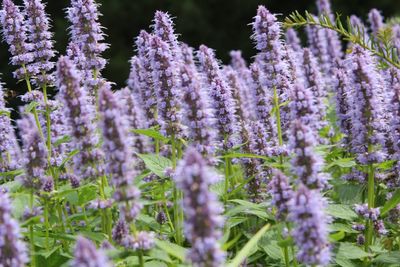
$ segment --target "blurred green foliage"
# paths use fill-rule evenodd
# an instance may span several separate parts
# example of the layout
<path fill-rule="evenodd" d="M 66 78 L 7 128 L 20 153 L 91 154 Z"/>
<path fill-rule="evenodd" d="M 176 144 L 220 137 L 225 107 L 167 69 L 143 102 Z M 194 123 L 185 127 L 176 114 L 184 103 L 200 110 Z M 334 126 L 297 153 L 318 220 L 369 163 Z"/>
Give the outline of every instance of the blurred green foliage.
<path fill-rule="evenodd" d="M 180 39 L 195 47 L 203 43 L 217 50 L 217 56 L 225 62 L 229 60 L 228 54 L 231 49 L 243 49 L 244 56 L 249 60 L 255 53 L 250 39 L 252 18 L 255 14 L 257 6 L 261 4 L 265 5 L 272 11 L 284 16 L 295 10 L 316 12 L 316 8 L 313 0 L 166 0 L 101 0 L 101 21 L 107 35 L 107 41 L 111 46 L 104 55 L 110 61 L 103 73 L 105 77 L 116 83 L 118 87 L 124 86 L 129 72 L 129 59 L 134 54 L 133 39 L 141 29 L 149 29 L 154 11 L 159 10 L 167 11 L 175 18 L 176 32 L 180 34 Z M 370 9 L 374 7 L 382 10 L 385 17 L 390 17 L 396 15 L 396 11 L 400 11 L 400 0 L 333 0 L 332 4 L 334 11 L 344 15 L 356 14 L 366 20 L 366 15 Z M 56 47 L 60 54 L 64 53 L 68 40 L 68 22 L 65 17 L 65 9 L 69 4 L 69 0 L 48 0 L 47 10 L 53 21 L 53 28 L 57 42 Z M 0 51 L 2 80 L 6 83 L 6 87 L 22 92 L 25 90 L 22 83 L 18 85 L 12 77 L 13 67 L 7 64 L 9 55 L 6 46 L 3 42 L 0 46 Z M 23 0 L 15 0 L 17 4 L 21 4 Z"/>

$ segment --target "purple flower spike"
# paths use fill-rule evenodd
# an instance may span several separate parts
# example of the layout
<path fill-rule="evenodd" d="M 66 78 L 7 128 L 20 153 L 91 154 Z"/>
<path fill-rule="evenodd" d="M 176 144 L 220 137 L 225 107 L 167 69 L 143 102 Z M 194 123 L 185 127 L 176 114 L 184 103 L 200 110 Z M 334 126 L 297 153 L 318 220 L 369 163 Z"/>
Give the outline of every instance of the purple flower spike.
<path fill-rule="evenodd" d="M 324 213 L 324 210 L 326 206 L 326 201 L 317 190 L 309 190 L 306 186 L 300 185 L 290 205 L 290 210 L 289 219 L 296 223 L 292 233 L 295 242 L 299 249 L 297 255 L 297 259 L 302 263 L 309 265 L 325 266 L 329 264 L 331 258 L 328 240 L 328 228 L 327 226 L 330 220 Z"/>
<path fill-rule="evenodd" d="M 204 155 L 212 155 L 215 151 L 216 132 L 212 128 L 214 121 L 208 97 L 202 89 L 201 86 L 202 86 L 200 78 L 194 66 L 184 66 L 182 70 L 182 83 L 184 119 L 183 121 L 188 129 L 188 138 L 192 140 L 193 144 L 200 153 Z"/>
<path fill-rule="evenodd" d="M 17 221 L 12 218 L 12 205 L 10 200 L 8 194 L 1 189 L 0 192 L 0 264 L 3 266 L 22 267 L 26 266 L 29 260 L 28 257 L 28 252 L 25 244 L 22 240 L 22 236 L 20 232 L 20 228 Z"/>
<path fill-rule="evenodd" d="M 294 194 L 291 186 L 290 186 L 288 178 L 281 172 L 275 169 L 273 173 L 273 177 L 268 185 L 268 190 L 272 197 L 272 201 L 271 204 L 275 206 L 277 210 L 276 215 L 277 220 L 285 221 L 287 216 L 289 212 L 289 204 Z"/>
<path fill-rule="evenodd" d="M 20 131 L 23 145 L 23 150 L 22 152 L 23 156 L 22 165 L 24 166 L 25 172 L 22 178 L 22 182 L 25 187 L 32 190 L 39 190 L 41 187 L 42 181 L 45 177 L 45 172 L 48 164 L 47 159 L 47 152 L 46 147 L 40 134 L 35 124 L 34 120 L 33 115 L 24 115 L 22 119 L 18 120 L 18 127 Z"/>
<path fill-rule="evenodd" d="M 384 26 L 384 20 L 379 10 L 378 10 L 374 8 L 370 10 L 370 11 L 368 14 L 368 18 L 370 25 L 371 30 L 375 37 Z"/>
<path fill-rule="evenodd" d="M 3 28 L 2 29 L 3 40 L 9 45 L 9 51 L 11 55 L 11 64 L 22 68 L 17 69 L 14 73 L 15 78 L 19 79 L 23 79 L 27 73 L 26 74 L 26 69 L 20 66 L 25 66 L 33 61 L 33 56 L 32 52 L 33 47 L 31 43 L 29 43 L 26 33 L 27 29 L 24 19 L 24 17 L 19 8 L 14 4 L 12 0 L 3 0 L 3 4 L 0 16 L 1 23 Z"/>
<path fill-rule="evenodd" d="M 11 111 L 6 107 L 3 92 L 3 88 L 0 82 L 0 111 L 4 111 L 0 116 L 0 172 L 5 172 L 14 170 L 19 167 L 18 160 L 20 158 L 20 151 L 16 137 L 14 129 L 12 125 L 10 115 L 9 117 L 7 113 Z"/>
<path fill-rule="evenodd" d="M 328 43 L 326 35 L 326 31 L 322 28 L 315 26 L 306 26 L 306 30 L 308 45 L 313 54 L 317 59 L 321 67 L 321 69 L 324 74 L 329 73 L 331 66 L 331 61 L 330 56 L 328 50 Z M 316 20 L 319 18 L 315 18 Z"/>
<path fill-rule="evenodd" d="M 388 103 L 383 86 L 382 78 L 376 69 L 376 65 L 374 59 L 371 54 L 360 46 L 354 46 L 352 54 L 350 56 L 352 64 L 350 70 L 352 74 L 353 92 L 351 105 L 352 109 L 350 113 L 351 119 L 351 151 L 357 155 L 358 161 L 362 164 L 367 164 L 373 162 L 379 162 L 384 159 L 384 155 L 382 151 L 378 150 L 380 146 L 384 147 L 386 143 L 385 136 L 386 128 L 385 111 Z M 369 150 L 368 145 L 374 145 L 373 149 Z"/>
<path fill-rule="evenodd" d="M 217 127 L 219 135 L 219 141 L 228 140 L 228 147 L 233 144 L 232 140 L 234 133 L 238 130 L 237 120 L 235 113 L 235 103 L 230 89 L 226 83 L 219 65 L 212 50 L 204 45 L 201 45 L 197 56 L 200 62 L 201 69 L 206 78 L 206 83 L 208 86 L 208 93 L 212 102 L 212 106 L 214 107 L 214 116 L 217 121 Z"/>
<path fill-rule="evenodd" d="M 291 133 L 289 139 L 289 149 L 294 152 L 291 162 L 293 174 L 299 178 L 297 182 L 303 184 L 311 189 L 324 189 L 327 185 L 327 175 L 321 172 L 323 165 L 323 158 L 314 152 L 314 149 L 317 144 L 315 133 L 310 127 L 296 119 L 292 124 Z"/>
<path fill-rule="evenodd" d="M 56 64 L 50 60 L 55 56 L 56 53 L 54 49 L 54 42 L 52 39 L 53 35 L 50 31 L 49 18 L 45 11 L 45 6 L 41 0 L 24 0 L 25 11 L 27 19 L 27 29 L 29 41 L 32 45 L 33 62 L 27 66 L 29 72 L 36 76 L 34 82 L 40 86 L 44 84 L 49 84 L 53 82 L 54 78 L 50 73 Z"/>
<path fill-rule="evenodd" d="M 112 177 L 112 182 L 116 190 L 114 197 L 116 201 L 120 202 L 121 216 L 129 222 L 134 221 L 143 206 L 139 203 L 140 191 L 133 184 L 133 180 L 139 173 L 134 167 L 134 162 L 133 153 L 130 148 L 131 142 L 129 138 L 129 126 L 127 118 L 121 115 L 121 108 L 118 103 L 116 98 L 112 92 L 109 86 L 105 85 L 99 90 L 99 109 L 101 116 L 101 124 L 103 131 L 103 147 L 106 157 L 106 173 Z"/>
<path fill-rule="evenodd" d="M 151 63 L 153 83 L 158 100 L 157 106 L 158 110 L 158 117 L 162 132 L 168 136 L 176 136 L 178 137 L 182 135 L 181 115 L 179 111 L 180 107 L 180 97 L 178 89 L 178 70 L 175 62 L 174 61 L 170 50 L 168 44 L 163 41 L 158 37 L 154 36 L 151 41 L 151 48 L 149 51 L 149 58 Z"/>
<path fill-rule="evenodd" d="M 306 125 L 310 126 L 316 134 L 320 121 L 317 115 L 318 110 L 314 103 L 315 98 L 310 88 L 306 88 L 300 83 L 296 83 L 293 88 L 291 97 L 293 101 L 289 105 L 291 112 L 291 120 L 297 120 Z"/>
<path fill-rule="evenodd" d="M 171 17 L 170 18 L 169 14 L 161 11 L 156 11 L 154 18 L 154 22 L 153 29 L 154 35 L 160 37 L 161 40 L 167 43 L 170 47 L 172 55 L 176 60 L 181 61 L 182 59 L 182 53 L 177 37 L 174 32 L 174 24 Z"/>
<path fill-rule="evenodd" d="M 286 32 L 286 43 L 293 51 L 297 52 L 301 52 L 302 49 L 301 42 L 295 29 L 291 28 L 289 28 Z"/>
<path fill-rule="evenodd" d="M 81 236 L 80 235 L 77 239 L 76 245 L 74 251 L 74 258 L 71 263 L 71 266 L 78 267 L 110 267 L 112 266 L 109 262 L 103 251 L 97 250 L 95 244 L 89 240 Z"/>
<path fill-rule="evenodd" d="M 68 58 L 63 56 L 58 60 L 56 77 L 57 85 L 60 91 L 60 97 L 63 103 L 68 126 L 70 127 L 74 145 L 74 149 L 78 149 L 79 153 L 74 156 L 74 166 L 76 173 L 80 174 L 80 178 L 86 179 L 90 178 L 94 179 L 103 174 L 103 167 L 101 163 L 104 157 L 101 151 L 96 148 L 98 142 L 98 138 L 96 134 L 96 125 L 94 124 L 95 114 L 95 108 L 91 103 L 85 91 L 80 85 L 81 77 L 73 64 Z"/>
<path fill-rule="evenodd" d="M 223 225 L 223 217 L 221 216 L 223 209 L 216 196 L 209 191 L 209 186 L 218 180 L 219 176 L 208 168 L 205 161 L 199 153 L 193 148 L 188 148 L 186 152 L 183 160 L 181 160 L 176 171 L 175 180 L 178 186 L 184 193 L 183 208 L 185 215 L 185 234 L 192 246 L 186 258 L 195 266 L 221 266 L 224 262 L 225 258 L 225 254 L 219 246 L 218 241 L 222 234 L 220 229 Z"/>
<path fill-rule="evenodd" d="M 319 14 L 324 14 L 324 15 L 329 17 L 332 22 L 336 21 L 335 20 L 335 17 L 332 12 L 331 5 L 329 0 L 317 0 L 316 2 Z"/>

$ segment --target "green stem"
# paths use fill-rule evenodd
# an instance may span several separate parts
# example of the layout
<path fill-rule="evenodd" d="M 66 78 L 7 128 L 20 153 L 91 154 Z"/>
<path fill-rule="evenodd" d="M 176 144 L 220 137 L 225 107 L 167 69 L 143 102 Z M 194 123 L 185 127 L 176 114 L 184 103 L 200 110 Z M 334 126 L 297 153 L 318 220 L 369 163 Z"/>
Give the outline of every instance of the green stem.
<path fill-rule="evenodd" d="M 45 208 L 44 213 L 45 226 L 46 236 L 46 250 L 49 251 L 49 227 L 50 229 L 49 222 L 49 218 L 48 203 L 47 196 L 45 196 L 44 199 Z"/>
<path fill-rule="evenodd" d="M 290 264 L 288 248 L 286 245 L 285 247 L 281 248 L 282 250 L 282 254 L 283 252 L 285 265 L 287 267 L 291 266 L 290 265 Z M 284 239 L 283 237 L 284 225 L 285 224 L 281 223 L 280 235 L 280 239 L 282 240 Z"/>
<path fill-rule="evenodd" d="M 179 201 L 179 191 L 176 187 L 175 184 L 173 189 L 174 213 L 174 219 L 176 238 L 177 244 L 180 245 L 182 244 L 181 237 L 181 226 L 180 222 Z M 176 149 L 177 148 L 176 144 L 176 140 L 174 135 L 172 135 L 171 138 L 172 149 L 171 153 L 172 161 L 172 165 L 173 169 L 176 169 L 177 164 L 177 160 Z"/>
<path fill-rule="evenodd" d="M 144 265 L 143 252 L 144 251 L 140 250 L 138 252 L 139 261 L 139 265 L 140 267 L 144 267 Z"/>
<path fill-rule="evenodd" d="M 36 265 L 35 249 L 34 240 L 34 236 L 33 225 L 29 225 L 30 242 L 31 252 L 31 267 L 35 267 Z M 33 190 L 31 190 L 30 197 L 30 206 L 32 214 L 33 214 L 34 199 L 34 195 Z"/>
<path fill-rule="evenodd" d="M 277 92 L 276 86 L 275 85 L 273 89 L 274 93 L 274 104 L 276 120 L 277 127 L 278 141 L 279 146 L 282 146 L 283 144 L 283 138 L 281 124 L 281 119 L 279 103 L 279 98 Z M 283 157 L 281 153 L 279 156 L 279 161 L 282 166 L 283 163 Z M 280 167 L 283 168 L 283 166 Z"/>
<path fill-rule="evenodd" d="M 369 209 L 374 208 L 375 202 L 375 184 L 374 177 L 375 171 L 372 163 L 371 162 L 368 166 L 368 186 L 367 190 L 368 190 L 367 194 L 368 206 Z M 373 235 L 373 222 L 370 220 L 368 220 L 367 225 L 367 229 L 365 239 L 365 251 L 368 252 L 369 247 L 372 243 Z"/>

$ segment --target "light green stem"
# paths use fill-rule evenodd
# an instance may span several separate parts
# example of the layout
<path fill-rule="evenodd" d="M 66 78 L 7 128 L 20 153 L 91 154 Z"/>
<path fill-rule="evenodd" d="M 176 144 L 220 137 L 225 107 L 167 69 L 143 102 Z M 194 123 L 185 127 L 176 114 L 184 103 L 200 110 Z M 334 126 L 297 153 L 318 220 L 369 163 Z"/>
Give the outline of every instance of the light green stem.
<path fill-rule="evenodd" d="M 29 225 L 30 242 L 31 252 L 31 267 L 35 267 L 36 265 L 35 249 L 34 240 L 34 236 L 33 225 Z M 34 202 L 34 195 L 33 190 L 31 190 L 30 197 L 30 206 L 32 214 L 33 214 Z"/>

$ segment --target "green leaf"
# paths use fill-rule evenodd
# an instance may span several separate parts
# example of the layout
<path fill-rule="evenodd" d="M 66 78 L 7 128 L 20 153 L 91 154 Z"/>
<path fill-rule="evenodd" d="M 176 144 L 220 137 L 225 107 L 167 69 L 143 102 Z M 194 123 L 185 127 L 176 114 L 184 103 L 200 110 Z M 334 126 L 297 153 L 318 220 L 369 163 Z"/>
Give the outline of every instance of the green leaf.
<path fill-rule="evenodd" d="M 337 159 L 329 164 L 326 168 L 328 169 L 333 167 L 336 166 L 344 168 L 348 168 L 356 166 L 356 163 L 353 158 L 339 158 L 341 159 Z"/>
<path fill-rule="evenodd" d="M 398 251 L 394 251 L 390 252 L 381 254 L 372 261 L 378 263 L 391 264 L 396 264 L 400 263 L 400 252 Z"/>
<path fill-rule="evenodd" d="M 58 146 L 64 143 L 67 143 L 71 141 L 71 137 L 68 135 L 64 135 L 64 136 L 56 140 L 53 145 L 57 147 Z"/>
<path fill-rule="evenodd" d="M 339 231 L 337 232 L 329 235 L 329 237 L 330 239 L 337 242 L 343 239 L 344 237 L 345 239 L 345 232 L 343 231 Z"/>
<path fill-rule="evenodd" d="M 158 131 L 154 129 L 150 128 L 151 129 L 138 129 L 130 130 L 133 132 L 137 134 L 139 134 L 147 136 L 153 138 L 153 139 L 162 141 L 164 143 L 168 143 L 169 139 L 164 136 Z"/>
<path fill-rule="evenodd" d="M 334 223 L 330 225 L 329 224 L 330 231 L 334 232 L 337 231 L 342 231 L 346 233 L 358 233 L 358 231 L 354 230 L 350 225 L 339 223 Z"/>
<path fill-rule="evenodd" d="M 25 112 L 28 113 L 29 113 L 39 105 L 39 103 L 35 101 L 33 101 L 29 103 L 25 108 Z"/>
<path fill-rule="evenodd" d="M 270 226 L 271 225 L 267 224 L 256 233 L 245 245 L 237 254 L 233 260 L 228 264 L 227 263 L 227 267 L 237 267 L 249 256 L 250 252 L 254 251 L 254 247 L 257 246 L 258 241 L 259 241 L 264 234 L 269 230 Z"/>
<path fill-rule="evenodd" d="M 396 207 L 400 202 L 400 189 L 398 189 L 393 195 L 386 203 L 381 210 L 381 215 L 383 216 L 392 209 Z"/>
<path fill-rule="evenodd" d="M 357 265 L 353 264 L 351 261 L 351 260 L 340 258 L 336 258 L 335 260 L 338 265 L 342 267 L 357 267 Z"/>
<path fill-rule="evenodd" d="M 20 175 L 24 172 L 22 169 L 19 169 L 15 170 L 6 172 L 2 172 L 0 173 L 0 177 L 2 177 L 15 176 L 13 177 Z"/>
<path fill-rule="evenodd" d="M 350 220 L 350 221 L 355 219 L 358 217 L 356 213 L 347 205 L 337 204 L 331 204 L 330 206 L 329 204 L 326 210 L 327 214 L 328 214 L 335 218 L 338 218 L 346 220 Z"/>
<path fill-rule="evenodd" d="M 350 184 L 342 184 L 337 186 L 337 190 L 340 201 L 340 203 L 345 204 L 354 204 L 362 202 L 361 200 L 362 196 L 363 187 L 362 185 Z"/>
<path fill-rule="evenodd" d="M 162 250 L 166 252 L 170 255 L 182 261 L 185 261 L 185 257 L 187 252 L 187 249 L 180 246 L 176 244 L 172 243 L 168 241 L 164 241 L 157 239 L 155 241 L 156 246 Z"/>
<path fill-rule="evenodd" d="M 337 258 L 342 259 L 361 259 L 363 258 L 372 256 L 371 254 L 366 252 L 362 249 L 361 248 L 350 243 L 344 242 L 345 243 L 340 243 L 340 245 L 337 254 Z"/>
<path fill-rule="evenodd" d="M 97 198 L 97 187 L 93 185 L 90 186 L 84 187 L 81 189 L 79 189 L 79 200 L 78 204 L 81 205 L 83 205 Z"/>
<path fill-rule="evenodd" d="M 252 158 L 265 159 L 269 159 L 269 157 L 257 155 L 256 154 L 240 153 L 229 153 L 218 157 L 221 158 Z"/>
<path fill-rule="evenodd" d="M 162 178 L 166 178 L 164 172 L 167 167 L 171 167 L 172 166 L 172 162 L 168 158 L 153 154 L 138 154 L 139 157 L 144 161 L 147 168 L 158 176 Z"/>
<path fill-rule="evenodd" d="M 10 117 L 11 116 L 11 112 L 7 110 L 0 110 L 0 116 L 6 115 L 4 116 Z"/>
<path fill-rule="evenodd" d="M 6 188 L 8 192 L 13 193 L 18 191 L 22 186 L 22 184 L 17 180 L 13 180 L 15 181 L 10 181 L 5 183 L 1 185 L 2 188 Z"/>

